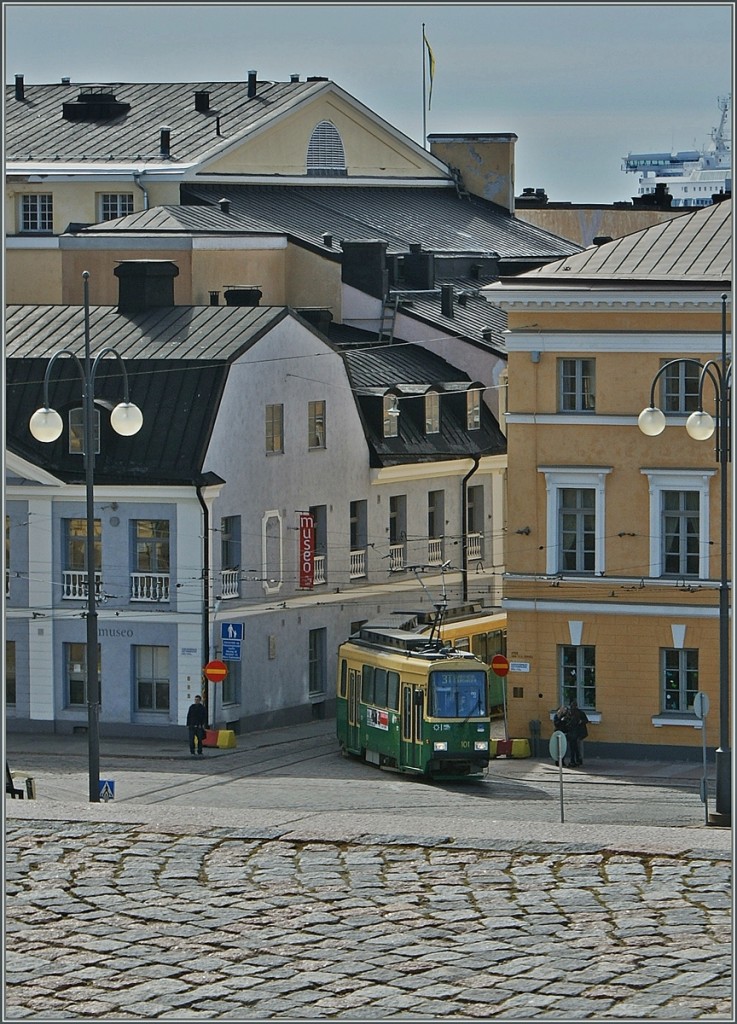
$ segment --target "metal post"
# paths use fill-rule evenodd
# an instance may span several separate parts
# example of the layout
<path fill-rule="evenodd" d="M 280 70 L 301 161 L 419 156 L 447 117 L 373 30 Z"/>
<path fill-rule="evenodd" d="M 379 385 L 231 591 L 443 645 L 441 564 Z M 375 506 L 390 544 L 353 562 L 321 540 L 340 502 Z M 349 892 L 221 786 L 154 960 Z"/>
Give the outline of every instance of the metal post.
<path fill-rule="evenodd" d="M 99 802 L 99 731 L 100 685 L 98 667 L 98 645 L 95 566 L 94 469 L 95 446 L 94 441 L 94 403 L 90 337 L 89 308 L 89 272 L 85 271 L 83 275 L 84 301 L 84 381 L 83 420 L 84 454 L 86 489 L 87 607 L 86 640 L 88 731 L 88 758 L 89 802 Z"/>
<path fill-rule="evenodd" d="M 729 436 L 731 420 L 731 383 L 727 361 L 726 327 L 727 307 L 727 294 L 722 296 L 721 373 L 719 379 L 718 413 L 720 482 L 720 546 L 719 632 L 719 746 L 715 755 L 716 792 L 715 797 L 716 812 L 709 819 L 716 824 L 731 824 L 731 757 L 729 727 L 729 584 L 727 547 L 728 541 L 728 484 Z"/>

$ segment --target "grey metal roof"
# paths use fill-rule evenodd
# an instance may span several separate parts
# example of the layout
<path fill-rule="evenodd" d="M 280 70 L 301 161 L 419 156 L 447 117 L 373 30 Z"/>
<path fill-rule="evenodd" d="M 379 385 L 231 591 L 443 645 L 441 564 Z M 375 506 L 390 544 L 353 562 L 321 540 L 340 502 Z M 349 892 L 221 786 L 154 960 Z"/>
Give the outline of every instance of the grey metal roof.
<path fill-rule="evenodd" d="M 593 247 L 520 276 L 517 280 L 521 282 L 527 278 L 543 284 L 542 279 L 549 279 L 559 286 L 565 281 L 572 282 L 578 278 L 630 282 L 640 281 L 672 283 L 679 279 L 693 285 L 730 282 L 732 273 L 732 202 L 724 200 L 612 241 Z"/>
<path fill-rule="evenodd" d="M 351 348 L 342 352 L 351 384 L 355 390 L 369 448 L 371 466 L 376 467 L 505 453 L 506 441 L 494 417 L 482 401 L 481 406 L 481 428 L 468 431 L 466 424 L 466 392 L 471 388 L 483 386 L 435 354 L 413 344 L 397 344 L 363 350 Z M 400 403 L 397 437 L 383 437 L 383 397 L 388 391 L 397 392 Z M 440 432 L 425 433 L 424 396 L 431 388 L 441 393 Z"/>
<path fill-rule="evenodd" d="M 167 83 L 112 83 L 106 86 L 118 101 L 131 104 L 129 111 L 109 120 L 91 121 L 69 121 L 62 117 L 63 104 L 76 100 L 84 84 L 24 84 L 24 100 L 16 100 L 13 86 L 5 86 L 5 158 L 7 162 L 32 160 L 64 163 L 82 161 L 130 161 L 161 162 L 160 130 L 163 125 L 171 128 L 171 150 L 167 162 L 173 165 L 191 162 L 246 131 L 265 116 L 277 117 L 325 82 L 280 83 L 258 81 L 256 97 L 249 98 L 247 81 L 239 82 Z M 211 108 L 204 112 L 195 110 L 195 92 L 209 92 Z"/>
<path fill-rule="evenodd" d="M 406 252 L 411 243 L 421 243 L 425 251 L 484 254 L 496 252 L 504 259 L 547 261 L 580 251 L 580 246 L 516 218 L 497 205 L 474 196 L 463 198 L 447 187 L 387 186 L 216 185 L 189 183 L 181 185 L 183 203 L 208 203 L 216 209 L 218 200 L 226 197 L 230 202 L 230 218 L 250 225 L 246 230 L 279 231 L 325 250 L 323 234 L 331 234 L 337 247 L 340 240 L 375 239 L 386 241 L 388 254 Z"/>
<path fill-rule="evenodd" d="M 100 483 L 190 483 L 199 478 L 230 362 L 289 314 L 285 307 L 170 307 L 150 310 L 140 314 L 120 314 L 115 307 L 93 307 L 89 310 L 93 355 L 109 345 L 125 358 L 132 400 L 144 411 L 144 426 L 135 439 L 121 437 L 111 428 L 107 414 L 100 417 L 101 449 L 95 460 L 95 479 Z M 6 442 L 9 449 L 69 482 L 84 480 L 82 457 L 69 453 L 66 434 L 52 444 L 37 443 L 27 427 L 32 413 L 43 404 L 43 379 L 50 356 L 63 348 L 83 357 L 84 348 L 83 307 L 74 306 L 30 306 L 8 306 L 6 322 Z M 61 412 L 81 405 L 82 382 L 72 360 L 60 358 L 52 371 L 50 405 Z M 99 363 L 95 385 L 96 404 L 110 409 L 122 399 L 123 389 L 117 361 L 112 357 Z"/>

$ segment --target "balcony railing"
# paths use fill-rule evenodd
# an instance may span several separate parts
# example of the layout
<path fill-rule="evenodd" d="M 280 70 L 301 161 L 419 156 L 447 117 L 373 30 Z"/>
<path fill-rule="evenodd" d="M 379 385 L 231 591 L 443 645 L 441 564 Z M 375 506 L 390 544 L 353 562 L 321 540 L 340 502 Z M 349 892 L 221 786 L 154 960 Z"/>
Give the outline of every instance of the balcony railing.
<path fill-rule="evenodd" d="M 170 598 L 170 575 L 166 573 L 147 573 L 133 572 L 131 576 L 131 593 L 130 600 L 140 602 L 168 602 Z"/>
<path fill-rule="evenodd" d="M 236 569 L 223 569 L 221 572 L 221 599 L 230 599 L 239 597 L 239 582 L 240 572 Z"/>
<path fill-rule="evenodd" d="M 88 595 L 87 580 L 87 570 L 65 570 L 62 574 L 62 599 L 69 600 L 86 600 Z M 95 571 L 95 596 L 98 600 L 101 595 L 102 583 L 101 572 Z"/>
<path fill-rule="evenodd" d="M 443 538 L 428 538 L 428 563 L 431 565 L 442 565 L 443 559 Z"/>
<path fill-rule="evenodd" d="M 390 545 L 390 552 L 389 556 L 390 560 L 390 571 L 395 571 L 404 568 L 405 552 L 405 545 L 403 544 L 394 544 Z"/>
<path fill-rule="evenodd" d="M 326 584 L 326 577 L 325 573 L 326 567 L 326 555 L 314 555 L 314 573 L 313 582 L 315 586 Z"/>
<path fill-rule="evenodd" d="M 480 533 L 469 533 L 467 536 L 467 556 L 469 560 L 473 559 L 480 560 L 482 557 L 482 547 L 483 535 Z"/>
<path fill-rule="evenodd" d="M 364 548 L 363 550 L 350 551 L 350 578 L 352 579 L 366 576 L 366 571 L 365 560 L 366 552 Z"/>

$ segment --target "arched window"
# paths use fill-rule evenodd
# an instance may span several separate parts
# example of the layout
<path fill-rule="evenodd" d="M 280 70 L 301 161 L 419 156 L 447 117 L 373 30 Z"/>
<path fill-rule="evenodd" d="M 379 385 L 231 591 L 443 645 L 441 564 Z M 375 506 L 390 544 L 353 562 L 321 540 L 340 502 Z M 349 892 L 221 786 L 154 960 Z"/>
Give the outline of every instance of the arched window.
<path fill-rule="evenodd" d="M 339 133 L 335 126 L 329 121 L 323 120 L 316 125 L 309 142 L 307 154 L 307 176 L 347 176 L 347 172 L 343 144 Z"/>

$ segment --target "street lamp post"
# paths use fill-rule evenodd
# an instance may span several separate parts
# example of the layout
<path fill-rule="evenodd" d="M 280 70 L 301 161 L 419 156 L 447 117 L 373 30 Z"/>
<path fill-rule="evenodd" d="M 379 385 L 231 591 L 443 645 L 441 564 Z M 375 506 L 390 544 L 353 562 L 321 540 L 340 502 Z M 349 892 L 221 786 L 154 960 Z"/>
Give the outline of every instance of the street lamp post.
<path fill-rule="evenodd" d="M 715 755 L 716 791 L 716 812 L 709 817 L 714 824 L 731 824 L 731 769 L 729 693 L 729 580 L 727 547 L 728 543 L 728 465 L 731 461 L 730 435 L 731 413 L 732 361 L 727 355 L 727 294 L 721 295 L 721 352 L 719 360 L 709 360 L 702 364 L 699 360 L 688 358 L 674 359 L 663 365 L 653 379 L 651 387 L 650 406 L 639 415 L 638 424 L 642 432 L 649 436 L 657 436 L 664 430 L 666 421 L 664 414 L 655 404 L 655 389 L 657 381 L 668 368 L 680 364 L 691 364 L 700 367 L 698 394 L 698 409 L 689 416 L 686 423 L 686 431 L 694 440 L 706 440 L 716 433 L 716 455 L 720 470 L 720 572 L 719 595 L 719 745 Z M 714 418 L 703 410 L 703 390 L 707 379 L 712 382 L 716 401 Z"/>
<path fill-rule="evenodd" d="M 139 408 L 129 401 L 127 372 L 123 360 L 113 348 L 104 348 L 92 362 L 90 338 L 89 271 L 83 274 L 84 306 L 84 362 L 69 349 L 59 350 L 50 359 L 44 376 L 44 405 L 32 415 L 29 425 L 30 431 L 37 440 L 47 443 L 57 440 L 62 433 L 63 423 L 61 415 L 49 406 L 49 383 L 52 369 L 59 357 L 68 356 L 75 362 L 83 384 L 83 446 L 86 492 L 86 543 L 87 611 L 86 620 L 89 802 L 99 802 L 99 730 L 100 684 L 98 668 L 98 645 L 95 572 L 94 515 L 94 459 L 95 453 L 94 420 L 94 390 L 96 374 L 100 361 L 109 354 L 116 358 L 122 371 L 124 386 L 124 400 L 112 410 L 110 419 L 113 429 L 120 435 L 131 436 L 139 431 L 144 419 Z"/>

